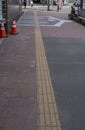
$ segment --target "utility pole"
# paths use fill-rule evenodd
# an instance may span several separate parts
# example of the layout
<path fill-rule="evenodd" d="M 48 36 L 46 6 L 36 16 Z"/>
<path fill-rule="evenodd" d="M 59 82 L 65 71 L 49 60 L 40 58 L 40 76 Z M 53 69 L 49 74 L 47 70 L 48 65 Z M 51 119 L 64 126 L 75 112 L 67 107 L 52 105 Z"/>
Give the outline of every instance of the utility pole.
<path fill-rule="evenodd" d="M 20 0 L 19 4 L 20 6 L 20 13 L 22 13 L 22 0 Z"/>
<path fill-rule="evenodd" d="M 5 22 L 5 26 L 7 34 L 8 34 L 8 0 L 1 0 L 2 2 L 2 20 L 6 21 Z"/>
<path fill-rule="evenodd" d="M 2 20 L 2 1 L 0 1 L 0 20 Z"/>
<path fill-rule="evenodd" d="M 80 0 L 80 9 L 83 9 L 83 0 Z"/>
<path fill-rule="evenodd" d="M 47 2 L 47 11 L 49 11 L 49 5 L 50 7 L 49 3 L 49 0 Z"/>
<path fill-rule="evenodd" d="M 8 0 L 6 0 L 6 29 L 7 35 L 9 33 L 8 30 Z"/>

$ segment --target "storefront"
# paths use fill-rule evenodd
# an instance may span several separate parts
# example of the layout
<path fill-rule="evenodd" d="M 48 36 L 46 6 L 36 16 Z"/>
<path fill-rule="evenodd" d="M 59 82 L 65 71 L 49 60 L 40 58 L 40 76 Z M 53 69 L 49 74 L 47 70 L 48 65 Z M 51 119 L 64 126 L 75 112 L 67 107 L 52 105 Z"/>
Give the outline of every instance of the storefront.
<path fill-rule="evenodd" d="M 17 18 L 21 15 L 22 11 L 22 0 L 0 0 L 0 20 L 4 20 L 3 19 L 7 22 L 5 24 L 7 32 L 8 33 L 11 22 L 13 18 L 16 18 L 17 21 Z"/>

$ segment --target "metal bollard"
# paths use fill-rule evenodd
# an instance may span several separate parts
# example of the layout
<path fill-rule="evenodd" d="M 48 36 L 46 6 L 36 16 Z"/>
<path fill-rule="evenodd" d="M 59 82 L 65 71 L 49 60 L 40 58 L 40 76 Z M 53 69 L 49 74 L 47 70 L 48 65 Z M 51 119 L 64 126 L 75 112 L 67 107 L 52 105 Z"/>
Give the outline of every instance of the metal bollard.
<path fill-rule="evenodd" d="M 57 12 L 59 12 L 59 3 L 57 6 Z"/>

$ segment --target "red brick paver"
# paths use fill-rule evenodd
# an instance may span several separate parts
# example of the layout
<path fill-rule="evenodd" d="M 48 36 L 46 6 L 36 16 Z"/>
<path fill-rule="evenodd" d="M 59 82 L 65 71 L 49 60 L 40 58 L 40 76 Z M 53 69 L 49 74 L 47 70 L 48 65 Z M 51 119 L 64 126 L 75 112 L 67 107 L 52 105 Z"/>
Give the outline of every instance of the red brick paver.
<path fill-rule="evenodd" d="M 19 30 L 19 34 L 10 36 L 6 39 L 3 42 L 0 49 L 0 130 L 37 130 L 37 103 L 36 95 L 37 97 L 36 90 L 36 81 L 35 76 L 36 78 L 35 71 L 36 73 L 35 66 L 35 52 L 34 33 L 34 28 L 32 27 L 20 27 Z"/>

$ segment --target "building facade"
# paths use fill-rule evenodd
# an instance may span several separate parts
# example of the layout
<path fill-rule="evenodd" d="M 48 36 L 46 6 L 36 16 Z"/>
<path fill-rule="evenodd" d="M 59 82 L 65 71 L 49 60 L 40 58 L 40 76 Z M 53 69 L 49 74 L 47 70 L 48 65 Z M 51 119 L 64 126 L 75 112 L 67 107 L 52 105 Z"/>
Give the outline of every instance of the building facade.
<path fill-rule="evenodd" d="M 6 26 L 7 30 L 9 29 L 11 22 L 12 19 L 15 18 L 17 19 L 20 15 L 22 12 L 22 0 L 0 0 L 0 20 L 4 19 L 8 22 L 6 22 Z"/>

